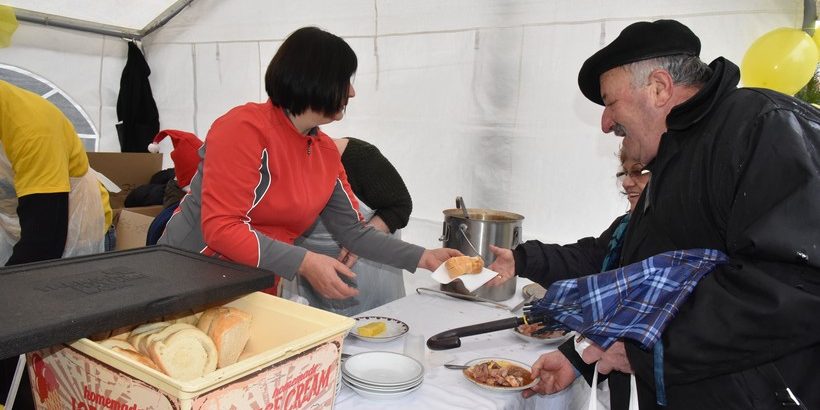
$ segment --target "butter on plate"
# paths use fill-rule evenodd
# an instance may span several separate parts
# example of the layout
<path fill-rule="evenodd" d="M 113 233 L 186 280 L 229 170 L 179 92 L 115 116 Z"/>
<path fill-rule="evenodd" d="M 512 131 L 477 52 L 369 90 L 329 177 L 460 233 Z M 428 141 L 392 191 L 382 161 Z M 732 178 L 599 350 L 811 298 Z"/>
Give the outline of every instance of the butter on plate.
<path fill-rule="evenodd" d="M 373 337 L 385 332 L 386 330 L 386 323 L 381 321 L 375 321 L 377 322 L 372 322 L 365 325 L 357 328 L 357 333 L 362 336 L 369 337 Z"/>

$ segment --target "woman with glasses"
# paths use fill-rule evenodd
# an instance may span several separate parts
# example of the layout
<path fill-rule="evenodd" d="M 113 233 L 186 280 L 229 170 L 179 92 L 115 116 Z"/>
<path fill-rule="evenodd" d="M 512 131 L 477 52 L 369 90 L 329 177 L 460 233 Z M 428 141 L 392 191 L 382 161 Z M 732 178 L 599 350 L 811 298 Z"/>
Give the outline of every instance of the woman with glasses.
<path fill-rule="evenodd" d="M 618 217 L 599 237 L 585 237 L 569 245 L 545 244 L 536 240 L 528 241 L 517 246 L 514 250 L 495 247 L 490 247 L 496 258 L 489 268 L 500 274 L 489 282 L 488 286 L 497 286 L 517 275 L 531 280 L 546 288 L 555 281 L 582 276 L 615 268 L 620 254 L 620 240 L 626 229 L 631 211 L 635 208 L 639 198 L 649 180 L 649 173 L 643 169 L 643 165 L 628 156 L 622 148 L 618 154 L 621 161 L 621 169 L 616 176 L 629 203 L 629 209 L 627 213 Z"/>
<path fill-rule="evenodd" d="M 265 87 L 270 100 L 263 103 L 249 103 L 232 109 L 214 122 L 199 153 L 202 159 L 190 186 L 190 193 L 184 197 L 159 242 L 207 255 L 269 270 L 277 276 L 292 279 L 297 275 L 309 282 L 318 294 L 326 298 L 343 299 L 357 295 L 358 291 L 343 281 L 355 278 L 355 273 L 343 263 L 334 258 L 293 245 L 294 241 L 320 217 L 325 226 L 345 248 L 362 257 L 412 271 L 418 267 L 434 270 L 449 257 L 462 254 L 456 250 L 443 248 L 431 250 L 407 243 L 365 226 L 357 209 L 358 202 L 350 189 L 336 144 L 318 126 L 343 119 L 348 101 L 356 95 L 351 79 L 357 68 L 357 57 L 348 44 L 338 36 L 314 27 L 297 29 L 284 41 L 270 62 L 265 75 Z"/>

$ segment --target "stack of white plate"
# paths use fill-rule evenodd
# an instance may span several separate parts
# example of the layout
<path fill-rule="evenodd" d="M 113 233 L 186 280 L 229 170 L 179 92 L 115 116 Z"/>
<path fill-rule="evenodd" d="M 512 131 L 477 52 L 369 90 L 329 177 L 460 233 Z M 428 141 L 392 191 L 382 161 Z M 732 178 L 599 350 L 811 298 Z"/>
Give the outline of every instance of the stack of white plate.
<path fill-rule="evenodd" d="M 399 398 L 419 389 L 423 381 L 424 369 L 421 363 L 412 358 L 398 353 L 381 351 L 359 353 L 348 358 L 342 365 L 342 379 L 344 384 L 363 397 L 379 400 Z"/>

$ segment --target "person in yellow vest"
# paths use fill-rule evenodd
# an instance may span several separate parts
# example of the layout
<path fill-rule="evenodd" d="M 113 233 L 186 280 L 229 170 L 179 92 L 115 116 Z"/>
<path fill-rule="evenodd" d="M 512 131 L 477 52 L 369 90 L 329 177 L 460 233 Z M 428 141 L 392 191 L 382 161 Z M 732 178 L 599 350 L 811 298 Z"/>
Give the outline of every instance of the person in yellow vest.
<path fill-rule="evenodd" d="M 58 108 L 40 96 L 0 80 L 0 267 L 64 257 L 100 253 L 104 251 L 105 235 L 113 219 L 106 189 L 97 180 L 95 172 L 90 168 L 84 147 L 72 124 Z M 8 390 L 17 361 L 17 357 L 3 360 L 0 375 L 4 387 L 2 395 Z M 30 389 L 25 382 L 20 386 L 17 404 L 25 408 L 25 395 L 30 396 Z"/>
<path fill-rule="evenodd" d="M 101 253 L 104 249 L 104 238 L 112 217 L 107 191 L 97 180 L 96 173 L 90 170 L 85 150 L 72 124 L 58 108 L 40 96 L 0 80 L 0 205 L 0 264 L 10 265 L 64 257 Z"/>

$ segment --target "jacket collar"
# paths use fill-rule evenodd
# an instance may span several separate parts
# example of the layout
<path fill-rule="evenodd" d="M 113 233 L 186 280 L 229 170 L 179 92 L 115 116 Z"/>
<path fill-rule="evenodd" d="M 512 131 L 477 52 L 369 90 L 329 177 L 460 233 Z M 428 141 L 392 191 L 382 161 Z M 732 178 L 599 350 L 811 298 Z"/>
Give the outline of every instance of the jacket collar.
<path fill-rule="evenodd" d="M 297 130 L 293 123 L 288 116 L 288 112 L 285 108 L 274 105 L 269 98 L 265 104 L 269 104 L 272 109 L 274 119 L 277 122 L 288 128 L 296 134 L 302 137 L 317 137 L 319 132 L 319 127 L 315 126 L 308 131 L 307 135 L 301 134 L 300 130 Z"/>
<path fill-rule="evenodd" d="M 673 131 L 683 130 L 698 122 L 709 113 L 717 102 L 728 92 L 736 88 L 740 78 L 738 66 L 720 56 L 709 65 L 713 72 L 709 81 L 690 99 L 672 109 L 666 120 L 668 130 Z"/>

